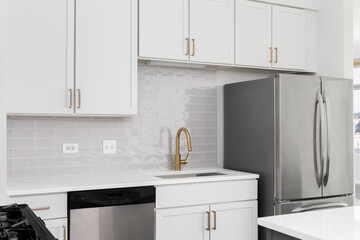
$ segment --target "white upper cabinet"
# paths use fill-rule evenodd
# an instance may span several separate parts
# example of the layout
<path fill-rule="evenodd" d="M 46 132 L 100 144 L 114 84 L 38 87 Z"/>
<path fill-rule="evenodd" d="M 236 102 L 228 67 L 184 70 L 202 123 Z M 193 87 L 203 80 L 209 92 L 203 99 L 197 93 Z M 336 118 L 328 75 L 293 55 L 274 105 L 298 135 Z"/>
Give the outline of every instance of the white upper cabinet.
<path fill-rule="evenodd" d="M 272 52 L 272 41 L 271 37 L 272 31 L 272 9 L 271 5 L 267 4 L 250 1 L 240 0 L 236 0 L 235 41 L 236 45 L 235 52 L 235 64 L 249 66 L 253 66 L 269 68 L 272 66 L 272 60 L 271 56 Z"/>
<path fill-rule="evenodd" d="M 7 112 L 11 114 L 65 114 L 72 113 L 73 109 L 70 102 L 70 94 L 73 88 L 74 83 L 73 74 L 74 52 L 74 0 L 12 0 L 7 2 L 7 108 Z"/>
<path fill-rule="evenodd" d="M 273 5 L 251 1 L 241 0 L 236 0 L 236 25 L 235 47 L 236 51 L 235 64 L 239 65 L 256 67 L 280 69 L 299 70 L 309 69 L 311 71 L 315 71 L 313 60 L 316 49 L 313 43 L 316 39 L 307 28 L 307 18 L 306 11 L 298 9 Z M 307 54 L 311 54 L 312 58 L 307 58 Z"/>
<path fill-rule="evenodd" d="M 136 113 L 137 105 L 136 99 L 137 83 L 137 1 L 131 0 L 76 0 L 76 7 L 76 111 L 77 114 L 92 115 L 105 115 L 132 114 Z"/>
<path fill-rule="evenodd" d="M 275 4 L 279 5 L 292 7 L 304 9 L 319 11 L 320 9 L 320 1 L 322 0 L 251 0 L 254 1 L 262 2 L 266 3 Z"/>
<path fill-rule="evenodd" d="M 189 19 L 188 15 L 189 5 L 189 0 L 139 0 L 139 56 L 144 57 L 179 60 L 189 60 L 189 54 L 187 53 L 189 32 Z"/>
<path fill-rule="evenodd" d="M 234 0 L 175 0 L 139 0 L 139 57 L 144 58 L 187 61 L 194 62 L 226 64 L 234 64 Z"/>
<path fill-rule="evenodd" d="M 139 57 L 145 59 L 158 59 L 168 61 L 181 61 L 206 64 L 242 66 L 269 69 L 316 72 L 316 15 L 316 11 L 304 10 L 296 8 L 279 6 L 267 3 L 249 0 L 139 0 Z M 306 4 L 299 1 L 294 5 L 306 7 L 311 5 L 309 0 Z"/>
<path fill-rule="evenodd" d="M 278 6 L 273 6 L 273 40 L 272 38 L 274 52 L 273 57 L 273 67 L 277 68 L 288 69 L 304 70 L 306 66 L 306 51 L 307 53 L 306 42 L 307 39 L 306 34 L 306 11 L 304 10 Z"/>
<path fill-rule="evenodd" d="M 232 64 L 234 63 L 234 0 L 190 0 L 190 41 L 191 39 L 190 48 L 190 57 L 191 61 L 215 63 Z"/>
<path fill-rule="evenodd" d="M 7 114 L 56 115 L 71 115 L 75 114 L 90 115 L 120 115 L 135 114 L 137 109 L 137 1 L 133 0 L 69 0 L 8 0 L 7 15 L 8 19 L 7 32 L 7 85 Z"/>

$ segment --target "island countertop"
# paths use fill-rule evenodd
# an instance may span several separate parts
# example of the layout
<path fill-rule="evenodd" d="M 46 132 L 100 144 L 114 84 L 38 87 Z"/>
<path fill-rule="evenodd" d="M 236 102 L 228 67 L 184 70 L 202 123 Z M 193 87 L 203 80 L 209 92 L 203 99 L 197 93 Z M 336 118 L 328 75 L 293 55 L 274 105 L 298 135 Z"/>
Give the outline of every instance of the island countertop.
<path fill-rule="evenodd" d="M 347 207 L 341 208 L 312 211 L 301 213 L 290 214 L 258 218 L 258 223 L 259 225 L 271 230 L 296 238 L 306 240 L 360 240 L 360 206 L 356 206 L 354 207 Z"/>

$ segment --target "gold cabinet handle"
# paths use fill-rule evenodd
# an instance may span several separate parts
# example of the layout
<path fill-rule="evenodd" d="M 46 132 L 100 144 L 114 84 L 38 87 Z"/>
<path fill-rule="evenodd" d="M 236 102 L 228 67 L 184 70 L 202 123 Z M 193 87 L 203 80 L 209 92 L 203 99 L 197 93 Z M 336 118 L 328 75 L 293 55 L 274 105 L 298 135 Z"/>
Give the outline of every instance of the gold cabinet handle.
<path fill-rule="evenodd" d="M 207 217 L 208 223 L 207 221 L 207 226 L 206 230 L 209 231 L 210 231 L 210 212 L 206 211 Z"/>
<path fill-rule="evenodd" d="M 272 47 L 269 47 L 270 51 L 270 58 L 269 63 L 272 63 L 273 57 L 273 52 Z"/>
<path fill-rule="evenodd" d="M 81 106 L 81 93 L 80 89 L 76 90 L 78 91 L 78 108 L 82 107 Z"/>
<path fill-rule="evenodd" d="M 214 215 L 214 227 L 211 229 L 216 230 L 216 211 L 212 211 Z"/>
<path fill-rule="evenodd" d="M 187 47 L 186 54 L 184 54 L 188 56 L 190 53 L 190 39 L 189 38 L 185 38 L 185 39 L 187 42 Z"/>
<path fill-rule="evenodd" d="M 192 41 L 193 45 L 192 48 L 193 46 L 193 51 L 191 56 L 195 56 L 195 40 L 193 37 Z"/>
<path fill-rule="evenodd" d="M 275 62 L 273 63 L 278 63 L 278 48 L 277 47 L 273 48 L 275 49 Z"/>
<path fill-rule="evenodd" d="M 69 107 L 71 110 L 73 103 L 73 90 L 71 89 L 69 89 L 70 93 L 70 103 Z"/>
<path fill-rule="evenodd" d="M 50 206 L 44 206 L 46 207 L 32 208 L 30 209 L 33 211 L 38 211 L 49 210 L 50 208 Z"/>
<path fill-rule="evenodd" d="M 66 240 L 66 234 L 67 236 L 66 231 L 66 227 L 67 226 L 63 225 L 63 239 Z"/>

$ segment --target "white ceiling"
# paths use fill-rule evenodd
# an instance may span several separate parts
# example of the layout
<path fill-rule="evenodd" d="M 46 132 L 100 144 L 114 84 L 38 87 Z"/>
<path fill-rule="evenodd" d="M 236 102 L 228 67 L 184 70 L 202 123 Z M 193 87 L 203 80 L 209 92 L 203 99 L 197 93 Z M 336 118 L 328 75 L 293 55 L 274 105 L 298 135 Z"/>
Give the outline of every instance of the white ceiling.
<path fill-rule="evenodd" d="M 354 30 L 354 55 L 355 59 L 360 59 L 360 0 L 354 0 L 354 26 L 353 24 Z"/>

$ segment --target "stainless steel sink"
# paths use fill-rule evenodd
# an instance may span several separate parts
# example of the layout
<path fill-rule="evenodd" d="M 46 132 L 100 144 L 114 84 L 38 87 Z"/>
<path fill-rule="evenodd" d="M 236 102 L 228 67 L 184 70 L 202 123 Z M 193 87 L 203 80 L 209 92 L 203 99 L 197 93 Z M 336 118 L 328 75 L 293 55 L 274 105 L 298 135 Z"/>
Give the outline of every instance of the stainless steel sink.
<path fill-rule="evenodd" d="M 168 175 L 164 175 L 156 176 L 156 177 L 164 179 L 181 178 L 185 178 L 198 177 L 215 176 L 222 175 L 226 175 L 221 173 L 215 172 L 210 172 L 208 173 L 202 173 L 186 174 L 178 174 Z"/>

